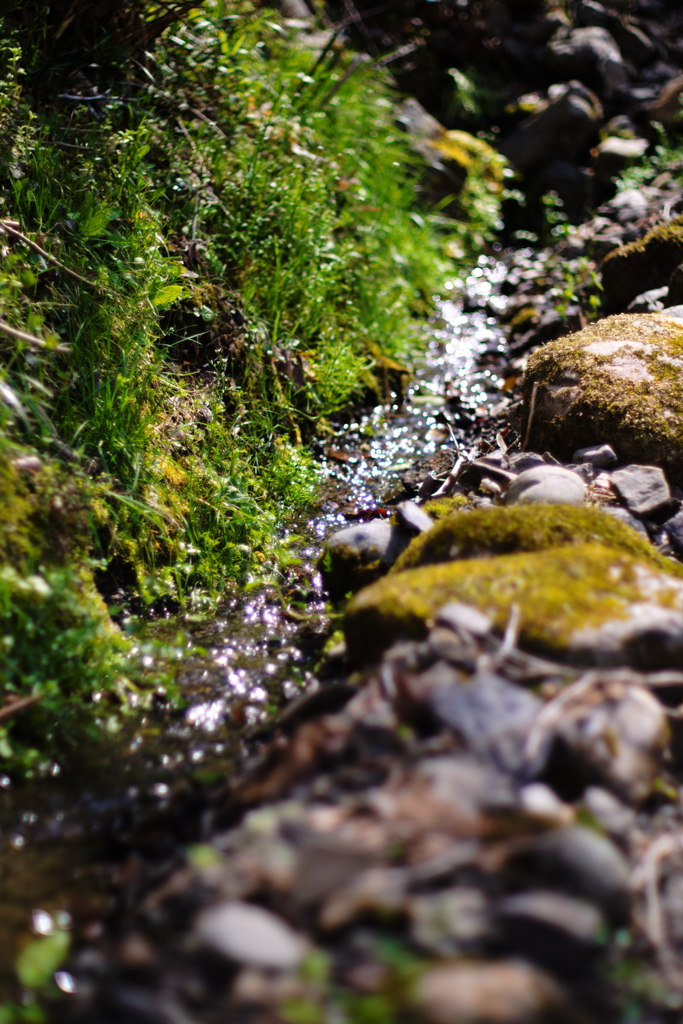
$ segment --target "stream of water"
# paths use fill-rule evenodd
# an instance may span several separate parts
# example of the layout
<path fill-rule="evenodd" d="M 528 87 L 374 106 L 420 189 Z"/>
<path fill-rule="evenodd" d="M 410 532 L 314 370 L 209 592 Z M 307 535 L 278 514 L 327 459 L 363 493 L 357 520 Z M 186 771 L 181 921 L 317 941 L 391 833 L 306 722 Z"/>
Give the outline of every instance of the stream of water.
<path fill-rule="evenodd" d="M 323 538 L 397 493 L 399 471 L 451 440 L 449 424 L 461 441 L 500 399 L 500 380 L 481 358 L 504 350 L 503 333 L 494 314 L 504 301 L 495 290 L 507 272 L 504 262 L 482 257 L 466 281 L 453 281 L 428 327 L 428 341 L 402 404 L 378 407 L 358 421 L 343 426 L 327 449 L 318 499 L 305 516 L 283 527 L 283 539 L 293 554 L 293 567 L 285 584 L 261 583 L 229 597 L 214 620 L 202 623 L 183 616 L 147 627 L 150 634 L 173 640 L 180 662 L 176 678 L 183 705 L 159 703 L 134 717 L 120 731 L 82 750 L 73 768 L 54 766 L 38 782 L 14 788 L 10 779 L 0 774 L 0 1000 L 9 994 L 14 983 L 13 965 L 20 943 L 36 924 L 35 911 L 69 915 L 84 936 L 95 937 L 115 898 L 112 887 L 118 853 L 135 833 L 137 846 L 148 841 L 163 862 L 165 824 L 171 816 L 186 815 L 188 842 L 201 833 L 202 791 L 228 778 L 237 757 L 246 751 L 248 737 L 302 690 L 320 685 L 313 674 L 329 627 L 315 563 Z M 286 610 L 289 593 L 306 600 L 305 616 Z M 487 311 L 463 312 L 462 293 L 485 305 Z M 177 849 L 178 827 L 171 842 Z"/>

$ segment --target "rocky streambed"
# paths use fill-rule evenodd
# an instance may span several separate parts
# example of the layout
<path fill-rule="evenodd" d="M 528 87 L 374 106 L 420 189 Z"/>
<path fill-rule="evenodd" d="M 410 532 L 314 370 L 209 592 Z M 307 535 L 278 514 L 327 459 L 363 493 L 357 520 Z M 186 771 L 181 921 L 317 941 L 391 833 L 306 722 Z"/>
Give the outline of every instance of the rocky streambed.
<path fill-rule="evenodd" d="M 544 346 L 530 357 L 522 383 L 499 320 L 519 298 L 500 294 L 507 280 L 549 273 L 551 256 L 517 252 L 481 262 L 467 282 L 456 282 L 432 330 L 431 355 L 401 406 L 346 429 L 327 449 L 328 480 L 308 544 L 341 615 L 314 670 L 299 680 L 300 692 L 274 719 L 258 715 L 189 816 L 187 796 L 169 794 L 164 813 L 135 833 L 121 843 L 110 905 L 97 922 L 74 919 L 72 954 L 55 976 L 63 995 L 50 1008 L 55 1019 L 93 1021 L 507 1021 L 676 1020 L 683 1005 L 680 874 L 682 828 L 683 567 L 678 560 L 682 491 L 670 450 L 677 377 L 658 374 L 658 361 L 670 366 L 683 322 L 666 313 L 618 315 Z M 659 428 L 649 412 L 640 461 L 619 426 L 651 403 L 663 411 Z M 308 569 L 296 584 L 316 615 L 321 595 Z M 577 431 L 569 457 L 553 440 L 558 419 Z M 623 363 L 645 367 L 624 384 Z M 234 707 L 226 687 L 219 719 Z M 46 927 L 55 936 L 61 926 L 53 914 Z"/>

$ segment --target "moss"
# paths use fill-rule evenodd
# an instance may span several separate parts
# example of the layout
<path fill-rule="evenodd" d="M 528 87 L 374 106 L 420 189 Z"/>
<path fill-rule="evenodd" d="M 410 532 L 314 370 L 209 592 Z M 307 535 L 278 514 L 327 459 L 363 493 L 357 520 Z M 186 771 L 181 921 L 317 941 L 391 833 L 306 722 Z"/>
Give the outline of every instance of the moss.
<path fill-rule="evenodd" d="M 454 512 L 462 509 L 468 505 L 468 500 L 466 496 L 462 494 L 456 494 L 450 497 L 439 498 L 426 502 L 422 509 L 435 520 L 440 520 Z"/>
<path fill-rule="evenodd" d="M 544 551 L 426 566 L 387 576 L 358 594 L 347 606 L 344 625 L 350 660 L 356 665 L 374 662 L 393 643 L 401 639 L 423 639 L 429 622 L 440 607 L 453 600 L 473 604 L 491 616 L 497 627 L 503 630 L 513 603 L 521 610 L 521 646 L 564 660 L 572 659 L 571 639 L 574 632 L 626 617 L 629 605 L 645 596 L 637 577 L 644 573 L 649 581 L 657 580 L 657 587 L 647 587 L 649 601 L 653 590 L 661 591 L 655 599 L 664 606 L 683 606 L 680 582 L 672 578 L 670 589 L 665 575 L 653 573 L 650 565 L 597 543 L 551 548 Z"/>
<path fill-rule="evenodd" d="M 666 285 L 672 273 L 683 260 L 683 216 L 653 229 L 642 238 L 609 253 L 602 265 L 602 280 L 607 307 L 612 310 L 624 309 L 633 298 L 645 291 Z"/>
<path fill-rule="evenodd" d="M 613 517 L 596 509 L 557 505 L 538 505 L 503 508 L 486 508 L 452 514 L 441 520 L 430 530 L 415 538 L 390 571 L 394 573 L 421 566 L 494 555 L 536 551 L 567 544 L 601 543 L 646 561 L 655 568 L 683 577 L 683 567 L 665 558 L 631 528 Z"/>
<path fill-rule="evenodd" d="M 660 465 L 668 471 L 673 482 L 683 481 L 683 322 L 662 314 L 621 314 L 603 319 L 577 333 L 547 344 L 530 357 L 524 380 L 521 423 L 528 424 L 534 385 L 536 394 L 528 441 L 528 448 L 549 451 L 568 461 L 577 448 L 598 443 L 611 443 L 621 460 Z M 609 350 L 595 350 L 595 344 L 612 343 Z"/>

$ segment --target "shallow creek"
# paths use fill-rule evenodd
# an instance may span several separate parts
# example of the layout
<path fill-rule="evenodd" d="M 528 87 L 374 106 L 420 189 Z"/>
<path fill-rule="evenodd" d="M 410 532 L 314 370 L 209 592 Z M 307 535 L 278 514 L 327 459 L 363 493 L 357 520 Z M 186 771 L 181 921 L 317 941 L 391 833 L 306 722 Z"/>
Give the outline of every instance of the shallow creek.
<path fill-rule="evenodd" d="M 201 835 L 206 793 L 227 779 L 237 758 L 248 751 L 250 738 L 303 689 L 319 685 L 313 674 L 330 627 L 314 563 L 325 535 L 367 514 L 397 491 L 400 471 L 449 440 L 451 431 L 464 444 L 500 397 L 500 379 L 479 364 L 482 353 L 503 352 L 503 334 L 495 318 L 485 312 L 463 313 L 462 292 L 488 303 L 489 314 L 504 302 L 495 292 L 506 271 L 504 263 L 483 256 L 466 282 L 454 281 L 428 328 L 428 342 L 401 407 L 378 407 L 359 421 L 343 426 L 326 449 L 318 498 L 304 516 L 283 526 L 282 539 L 294 562 L 284 583 L 260 583 L 228 597 L 214 620 L 200 621 L 181 616 L 146 626 L 149 637 L 171 641 L 178 664 L 176 680 L 180 700 L 137 712 L 120 730 L 80 751 L 73 764 L 47 766 L 41 779 L 16 787 L 0 772 L 0 1001 L 17 992 L 12 965 L 25 938 L 41 929 L 39 910 L 71 919 L 79 936 L 94 938 L 115 902 L 117 864 L 124 850 L 150 851 L 161 866 L 183 840 L 191 842 Z"/>

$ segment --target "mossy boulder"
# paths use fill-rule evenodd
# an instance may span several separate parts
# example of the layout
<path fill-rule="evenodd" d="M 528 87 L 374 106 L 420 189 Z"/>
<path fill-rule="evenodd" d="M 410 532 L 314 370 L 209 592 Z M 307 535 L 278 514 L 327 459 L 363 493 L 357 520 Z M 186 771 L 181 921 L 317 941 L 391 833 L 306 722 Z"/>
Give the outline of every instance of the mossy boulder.
<path fill-rule="evenodd" d="M 621 314 L 605 318 L 572 335 L 548 343 L 530 357 L 524 380 L 521 419 L 530 450 L 549 451 L 567 463 L 578 448 L 604 443 L 611 444 L 620 461 L 662 466 L 672 483 L 683 484 L 683 321 L 659 313 L 649 314 Z"/>
<path fill-rule="evenodd" d="M 424 511 L 436 521 L 440 520 L 454 512 L 465 508 L 468 504 L 468 498 L 463 494 L 456 494 L 450 497 L 436 498 L 426 502 L 423 506 Z"/>
<path fill-rule="evenodd" d="M 521 647 L 577 665 L 631 665 L 642 670 L 678 666 L 683 656 L 683 580 L 655 569 L 651 563 L 599 543 L 560 546 L 540 551 L 424 566 L 388 576 L 357 594 L 346 608 L 344 626 L 349 657 L 354 665 L 373 664 L 396 640 L 424 638 L 437 611 L 451 601 L 472 604 L 488 615 L 502 631 L 515 604 L 521 612 Z"/>
<path fill-rule="evenodd" d="M 465 559 L 480 558 L 495 555 L 537 551 L 568 544 L 598 543 L 612 547 L 649 562 L 656 569 L 683 577 L 683 567 L 659 554 L 650 543 L 625 524 L 599 509 L 557 505 L 494 507 L 454 513 L 437 522 L 430 530 L 414 538 L 389 572 L 393 574 L 417 567 Z"/>
<path fill-rule="evenodd" d="M 602 281 L 606 305 L 609 310 L 618 311 L 625 309 L 636 296 L 651 289 L 666 286 L 672 273 L 683 261 L 683 216 L 653 229 L 640 239 L 609 252 L 602 264 Z"/>

